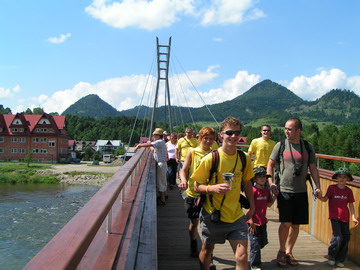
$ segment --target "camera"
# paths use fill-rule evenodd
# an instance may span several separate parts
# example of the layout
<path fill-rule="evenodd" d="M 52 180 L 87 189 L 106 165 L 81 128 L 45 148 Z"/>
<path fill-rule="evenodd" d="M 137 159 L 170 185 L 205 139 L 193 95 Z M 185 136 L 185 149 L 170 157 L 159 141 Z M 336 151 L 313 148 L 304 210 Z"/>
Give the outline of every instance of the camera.
<path fill-rule="evenodd" d="M 293 174 L 297 176 L 301 175 L 302 168 L 302 164 L 300 163 L 295 163 L 293 169 Z"/>
<path fill-rule="evenodd" d="M 217 210 L 215 209 L 210 216 L 210 220 L 215 223 L 219 222 L 220 221 L 220 217 L 221 215 L 220 210 Z"/>

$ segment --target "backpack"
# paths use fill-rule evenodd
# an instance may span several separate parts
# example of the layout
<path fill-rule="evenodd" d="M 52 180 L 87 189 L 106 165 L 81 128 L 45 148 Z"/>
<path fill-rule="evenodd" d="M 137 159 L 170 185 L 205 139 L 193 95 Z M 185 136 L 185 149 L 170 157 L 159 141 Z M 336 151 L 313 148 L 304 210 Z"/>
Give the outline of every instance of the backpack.
<path fill-rule="evenodd" d="M 212 166 L 210 170 L 209 181 L 211 180 L 214 174 L 217 170 L 220 158 L 218 150 L 214 150 L 211 152 L 212 156 Z M 244 152 L 240 150 L 237 150 L 237 154 L 239 155 L 241 161 L 242 167 L 241 172 L 243 173 L 246 166 L 246 156 Z M 240 202 L 242 207 L 246 209 L 250 209 L 250 204 L 246 197 L 245 196 L 241 194 L 239 202 Z M 200 209 L 204 203 L 206 199 L 206 194 L 201 194 L 196 203 L 196 204 Z"/>
<path fill-rule="evenodd" d="M 274 177 L 276 186 L 277 185 L 278 187 L 280 183 L 280 165 L 281 157 L 283 161 L 283 153 L 285 149 L 285 139 L 282 139 L 280 142 L 279 152 L 278 153 L 278 157 L 275 168 L 275 177 Z M 307 166 L 309 166 L 310 158 L 311 152 L 312 154 L 312 149 L 311 149 L 308 141 L 304 140 L 301 139 L 301 140 L 304 144 L 306 150 L 308 154 L 308 162 Z M 311 186 L 313 189 L 313 185 L 312 180 L 309 173 L 308 175 L 307 173 L 307 180 L 310 181 Z"/>

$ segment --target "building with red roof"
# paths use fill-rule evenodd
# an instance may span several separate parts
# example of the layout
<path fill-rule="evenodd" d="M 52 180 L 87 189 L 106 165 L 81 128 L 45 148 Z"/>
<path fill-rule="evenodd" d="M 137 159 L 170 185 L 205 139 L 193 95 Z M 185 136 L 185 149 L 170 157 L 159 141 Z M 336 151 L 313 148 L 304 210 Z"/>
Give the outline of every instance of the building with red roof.
<path fill-rule="evenodd" d="M 67 161 L 69 157 L 68 154 L 68 135 L 65 126 L 65 116 L 53 116 L 45 113 L 41 115 L 31 115 L 18 113 L 14 115 L 10 114 L 0 114 L 0 161 L 11 161 L 16 162 L 23 161 L 26 155 L 31 151 L 32 153 L 32 159 L 37 162 L 60 162 Z"/>

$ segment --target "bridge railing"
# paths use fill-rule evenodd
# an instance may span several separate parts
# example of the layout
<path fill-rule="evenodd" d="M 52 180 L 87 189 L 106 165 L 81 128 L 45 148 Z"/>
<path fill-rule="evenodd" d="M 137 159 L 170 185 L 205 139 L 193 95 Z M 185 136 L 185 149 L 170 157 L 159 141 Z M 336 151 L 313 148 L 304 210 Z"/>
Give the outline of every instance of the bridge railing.
<path fill-rule="evenodd" d="M 156 246 L 156 203 L 155 168 L 152 156 L 148 148 L 143 148 L 124 165 L 114 175 L 67 224 L 63 227 L 37 255 L 26 265 L 24 269 L 111 269 L 144 269 L 142 265 L 147 265 L 149 269 L 156 269 L 156 259 L 157 255 Z"/>

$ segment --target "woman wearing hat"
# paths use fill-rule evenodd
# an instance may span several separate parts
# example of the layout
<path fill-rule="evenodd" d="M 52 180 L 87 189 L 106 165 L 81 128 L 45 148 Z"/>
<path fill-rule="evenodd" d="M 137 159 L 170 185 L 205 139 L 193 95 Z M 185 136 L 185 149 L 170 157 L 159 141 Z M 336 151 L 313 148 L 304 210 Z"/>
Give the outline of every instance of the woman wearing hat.
<path fill-rule="evenodd" d="M 141 143 L 136 146 L 135 151 L 136 152 L 138 148 L 145 147 L 153 147 L 155 151 L 154 152 L 154 158 L 157 163 L 157 189 L 159 193 L 160 197 L 159 205 L 166 205 L 165 201 L 167 186 L 167 169 L 168 171 L 167 162 L 168 157 L 167 150 L 165 142 L 163 139 L 164 130 L 160 128 L 156 128 L 153 133 L 153 141 L 151 142 Z"/>

